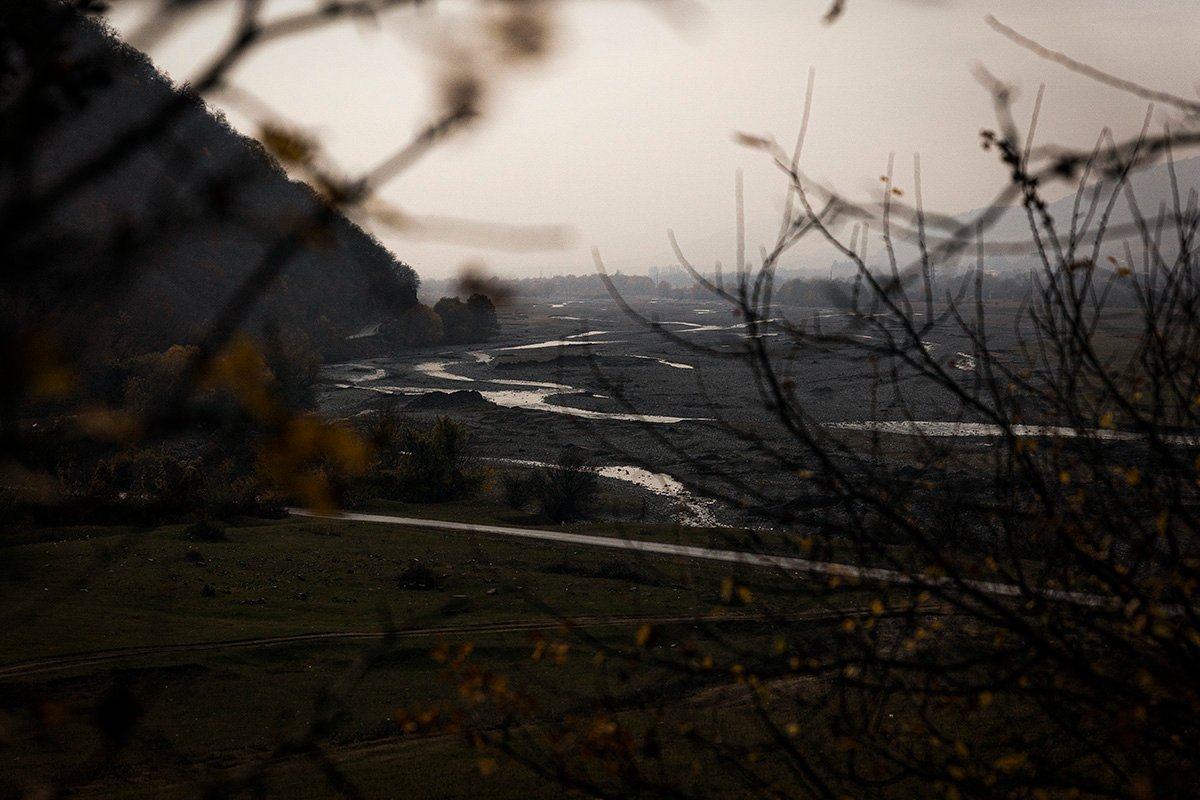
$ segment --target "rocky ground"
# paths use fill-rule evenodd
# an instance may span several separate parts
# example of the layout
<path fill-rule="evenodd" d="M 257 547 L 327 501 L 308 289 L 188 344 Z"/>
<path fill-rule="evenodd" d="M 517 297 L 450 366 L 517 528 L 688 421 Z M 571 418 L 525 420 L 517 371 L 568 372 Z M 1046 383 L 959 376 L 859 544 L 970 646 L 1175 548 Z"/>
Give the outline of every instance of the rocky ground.
<path fill-rule="evenodd" d="M 839 336 L 837 341 L 813 342 L 772 324 L 758 340 L 749 335 L 743 320 L 717 301 L 648 301 L 638 304 L 639 319 L 607 300 L 557 303 L 529 303 L 501 309 L 501 335 L 486 344 L 386 353 L 359 361 L 328 365 L 323 372 L 318 405 L 330 416 L 355 417 L 390 407 L 419 423 L 445 413 L 468 424 L 476 452 L 484 458 L 551 462 L 566 447 L 581 447 L 596 466 L 637 465 L 676 476 L 696 491 L 728 495 L 732 507 L 789 499 L 797 493 L 795 471 L 813 463 L 769 406 L 770 399 L 753 353 L 761 345 L 817 437 L 834 435 L 820 424 L 885 419 L 954 420 L 962 405 L 948 392 L 919 377 L 887 353 L 887 329 L 854 322 L 831 309 L 795 308 L 781 312 L 793 323 Z M 923 336 L 924 345 L 951 378 L 969 389 L 976 381 L 967 338 L 951 324 L 939 325 Z M 846 458 L 872 457 L 872 438 L 863 433 L 837 431 Z M 904 451 L 912 437 L 893 436 L 873 443 L 894 455 Z M 974 438 L 963 446 L 986 447 Z"/>

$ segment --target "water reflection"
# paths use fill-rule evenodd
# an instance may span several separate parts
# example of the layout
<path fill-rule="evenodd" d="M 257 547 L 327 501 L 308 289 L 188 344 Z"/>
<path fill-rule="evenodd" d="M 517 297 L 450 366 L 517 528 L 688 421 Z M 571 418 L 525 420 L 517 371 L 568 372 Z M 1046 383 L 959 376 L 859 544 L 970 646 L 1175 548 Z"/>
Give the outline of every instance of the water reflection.
<path fill-rule="evenodd" d="M 826 427 L 835 429 L 930 437 L 982 437 L 995 438 L 1007 435 L 1006 429 L 998 425 L 989 423 L 931 421 L 922 420 L 871 421 L 827 423 Z M 1105 441 L 1143 441 L 1147 436 L 1136 432 L 1105 429 L 1076 428 L 1060 426 L 1018 424 L 1008 428 L 1013 436 L 1028 438 L 1088 438 Z M 1161 437 L 1166 444 L 1194 446 L 1200 443 L 1200 437 L 1192 435 L 1171 435 Z"/>
<path fill-rule="evenodd" d="M 446 380 L 465 382 L 472 382 L 472 378 L 451 373 L 446 370 L 451 362 L 447 361 L 441 361 L 437 362 L 425 362 L 414 365 L 414 370 L 430 377 Z"/>
<path fill-rule="evenodd" d="M 690 370 L 694 369 L 693 365 L 682 363 L 668 361 L 664 359 L 652 356 L 631 354 L 632 358 L 648 360 L 654 361 L 665 366 L 677 369 L 683 369 Z"/>
<path fill-rule="evenodd" d="M 678 504 L 676 519 L 681 524 L 693 527 L 715 527 L 717 523 L 714 500 L 697 497 L 687 490 L 683 484 L 668 474 L 654 472 L 632 465 L 599 466 L 596 470 L 601 477 L 629 483 L 658 495 L 674 499 Z M 553 466 L 544 462 L 523 459 L 497 458 L 488 460 L 495 463 L 535 468 Z"/>
<path fill-rule="evenodd" d="M 558 347 L 568 347 L 572 346 L 581 347 L 590 347 L 603 344 L 619 344 L 624 342 L 618 341 L 609 341 L 601 342 L 572 340 L 568 339 L 561 339 L 534 343 L 498 348 L 496 352 L 518 351 L 542 349 Z"/>
<path fill-rule="evenodd" d="M 537 388 L 521 389 L 479 390 L 480 397 L 501 408 L 525 409 L 570 415 L 586 419 L 639 422 L 655 424 L 673 424 L 689 421 L 711 421 L 707 418 L 601 411 L 560 405 L 549 401 L 553 396 L 572 395 L 591 397 L 600 397 L 562 384 L 540 385 L 536 382 L 508 381 L 492 381 L 488 383 L 526 385 Z M 365 390 L 381 394 L 414 397 L 445 392 L 446 390 L 427 387 L 363 384 L 335 383 L 332 388 Z"/>

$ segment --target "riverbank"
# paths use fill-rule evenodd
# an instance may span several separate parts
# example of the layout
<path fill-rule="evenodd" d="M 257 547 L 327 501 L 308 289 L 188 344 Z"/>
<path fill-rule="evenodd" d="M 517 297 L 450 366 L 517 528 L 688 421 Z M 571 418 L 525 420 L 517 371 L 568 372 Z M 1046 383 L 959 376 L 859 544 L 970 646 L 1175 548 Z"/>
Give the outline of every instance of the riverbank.
<path fill-rule="evenodd" d="M 353 419 L 388 409 L 421 426 L 446 413 L 467 425 L 475 453 L 489 463 L 532 466 L 554 461 L 564 448 L 577 447 L 610 479 L 653 472 L 660 486 L 653 492 L 639 477 L 652 517 L 670 516 L 681 522 L 740 524 L 759 521 L 764 499 L 795 495 L 795 473 L 803 458 L 768 407 L 747 347 L 753 342 L 744 322 L 718 301 L 647 301 L 639 321 L 610 301 L 535 303 L 500 310 L 502 335 L 490 343 L 380 354 L 372 358 L 325 366 L 318 391 L 319 408 L 329 416 Z M 947 423 L 956 420 L 958 399 L 912 380 L 893 386 L 863 346 L 842 345 L 808 349 L 780 347 L 778 367 L 812 419 L 823 424 L 857 424 L 876 419 L 922 418 Z M 808 320 L 859 343 L 867 338 L 845 314 L 829 309 L 788 309 L 788 320 L 799 325 Z M 868 453 L 874 447 L 902 457 L 912 444 L 893 440 L 881 446 L 870 430 L 839 432 L 839 436 Z M 954 360 L 967 346 L 961 334 L 945 333 L 923 345 Z M 687 495 L 715 498 L 702 515 Z M 953 372 L 968 381 L 974 377 L 961 367 Z"/>

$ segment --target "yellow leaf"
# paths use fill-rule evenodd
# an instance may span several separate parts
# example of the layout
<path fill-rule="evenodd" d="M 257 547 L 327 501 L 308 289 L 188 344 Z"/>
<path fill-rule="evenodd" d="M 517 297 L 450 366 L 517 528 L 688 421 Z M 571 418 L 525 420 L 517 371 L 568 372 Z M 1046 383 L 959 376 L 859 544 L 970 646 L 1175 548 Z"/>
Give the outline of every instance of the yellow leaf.
<path fill-rule="evenodd" d="M 635 644 L 639 647 L 645 647 L 652 635 L 652 627 L 647 624 L 643 624 L 638 630 L 635 636 Z"/>
<path fill-rule="evenodd" d="M 992 765 L 996 769 L 1005 772 L 1012 772 L 1018 769 L 1027 762 L 1027 755 L 1023 753 L 1013 753 L 1001 757 L 995 760 Z"/>

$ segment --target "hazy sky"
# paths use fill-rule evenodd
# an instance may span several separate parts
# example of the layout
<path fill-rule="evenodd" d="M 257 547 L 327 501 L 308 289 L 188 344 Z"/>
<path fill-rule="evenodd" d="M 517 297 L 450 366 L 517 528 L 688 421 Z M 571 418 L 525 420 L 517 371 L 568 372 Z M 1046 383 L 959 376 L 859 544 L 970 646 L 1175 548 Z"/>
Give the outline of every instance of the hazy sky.
<path fill-rule="evenodd" d="M 1040 82 L 1047 87 L 1037 140 L 1090 147 L 1104 124 L 1127 136 L 1139 129 L 1148 106 L 1039 59 L 992 31 L 983 21 L 987 14 L 1050 47 L 1134 81 L 1194 98 L 1200 81 L 1200 9 L 1195 0 L 1156 0 L 1138 5 L 1125 0 L 849 0 L 844 16 L 832 26 L 820 22 L 829 0 L 712 0 L 684 26 L 642 3 L 579 0 L 565 4 L 558 16 L 553 52 L 547 60 L 500 76 L 483 122 L 442 146 L 384 188 L 382 195 L 408 213 L 518 224 L 562 223 L 577 231 L 576 246 L 552 252 L 518 252 L 405 239 L 373 227 L 382 240 L 427 277 L 450 275 L 471 261 L 501 275 L 589 272 L 593 244 L 611 268 L 643 273 L 648 266 L 673 263 L 665 233 L 672 227 L 695 264 L 734 261 L 734 174 L 744 169 L 749 253 L 772 239 L 785 186 L 761 153 L 734 144 L 731 133 L 771 134 L 790 148 L 798 130 L 809 68 L 816 70 L 814 107 L 801 167 L 811 176 L 858 200 L 879 192 L 878 177 L 894 152 L 898 187 L 911 187 L 913 153 L 921 153 L 925 205 L 955 213 L 985 204 L 1005 176 L 995 157 L 979 147 L 979 130 L 994 123 L 989 97 L 971 74 L 974 63 L 1022 89 L 1016 111 L 1027 119 Z M 235 72 L 235 81 L 316 134 L 344 166 L 362 170 L 383 159 L 433 115 L 437 103 L 428 41 L 449 27 L 462 5 L 450 3 L 392 15 L 380 29 L 351 23 L 265 47 Z M 150 51 L 157 63 L 181 82 L 220 43 L 225 24 L 215 16 L 192 20 Z M 790 263 L 826 269 L 834 253 L 825 247 L 804 249 Z M 137 14 L 119 5 L 115 24 L 128 29 Z M 1173 119 L 1171 111 L 1159 109 L 1157 124 Z"/>

